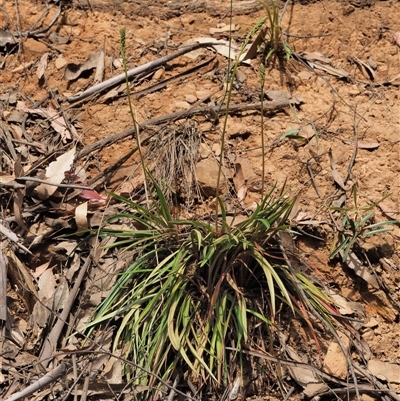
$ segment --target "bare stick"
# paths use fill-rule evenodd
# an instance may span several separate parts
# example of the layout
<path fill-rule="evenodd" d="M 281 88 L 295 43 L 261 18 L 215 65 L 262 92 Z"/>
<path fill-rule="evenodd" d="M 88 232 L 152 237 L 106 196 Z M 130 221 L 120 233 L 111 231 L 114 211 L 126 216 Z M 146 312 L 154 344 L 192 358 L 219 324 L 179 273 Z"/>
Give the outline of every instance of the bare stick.
<path fill-rule="evenodd" d="M 175 58 L 185 54 L 196 49 L 204 47 L 210 47 L 214 44 L 217 44 L 212 42 L 208 42 L 206 43 L 197 43 L 183 48 L 175 52 L 157 59 L 144 64 L 140 66 L 127 71 L 128 79 L 130 80 L 140 73 L 147 72 L 160 67 Z M 126 78 L 125 73 L 122 73 L 118 75 L 98 84 L 91 87 L 78 95 L 72 96 L 67 99 L 70 103 L 76 102 L 84 99 L 97 93 L 102 92 L 111 88 L 124 82 Z"/>
<path fill-rule="evenodd" d="M 24 398 L 29 396 L 35 392 L 45 387 L 49 384 L 57 380 L 64 375 L 67 371 L 67 366 L 65 363 L 61 363 L 61 364 L 41 378 L 24 389 L 14 394 L 4 401 L 17 401 Z"/>
<path fill-rule="evenodd" d="M 7 319 L 7 301 L 6 297 L 7 291 L 7 278 L 8 260 L 0 247 L 0 327 L 5 328 L 5 324 Z M 4 332 L 0 334 L 0 341 L 2 341 L 4 337 Z"/>
<path fill-rule="evenodd" d="M 195 107 L 185 110 L 176 112 L 150 119 L 140 124 L 140 129 L 153 125 L 159 125 L 163 123 L 191 117 L 197 115 L 204 115 L 208 114 L 213 115 L 223 114 L 226 110 L 226 106 L 216 106 L 212 107 L 207 106 L 203 107 Z M 103 139 L 85 147 L 76 156 L 75 160 L 78 160 L 94 151 L 102 148 L 130 136 L 134 133 L 134 128 L 130 128 L 122 132 Z M 229 113 L 232 113 L 249 110 L 260 110 L 261 106 L 261 103 L 244 103 L 242 104 L 230 105 L 229 109 Z M 275 101 L 277 102 L 264 103 L 263 108 L 264 112 L 273 110 L 277 110 L 289 107 L 290 103 L 289 101 Z M 295 100 L 291 103 L 298 104 L 299 102 Z M 142 142 L 146 140 L 146 137 Z"/>
<path fill-rule="evenodd" d="M 73 184 L 67 184 L 55 183 L 49 182 L 45 180 L 39 179 L 35 177 L 16 177 L 15 180 L 18 181 L 28 181 L 32 182 L 41 183 L 52 186 L 56 186 L 60 188 L 64 188 L 81 189 L 83 190 L 88 189 L 92 189 L 91 187 L 83 185 Z"/>

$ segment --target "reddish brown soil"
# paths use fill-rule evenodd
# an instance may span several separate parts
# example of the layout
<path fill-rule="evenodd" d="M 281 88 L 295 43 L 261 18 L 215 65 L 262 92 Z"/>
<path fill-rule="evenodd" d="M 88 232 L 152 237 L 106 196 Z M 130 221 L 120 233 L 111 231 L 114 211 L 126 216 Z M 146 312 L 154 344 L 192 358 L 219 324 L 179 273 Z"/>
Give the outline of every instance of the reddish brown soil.
<path fill-rule="evenodd" d="M 400 1 L 340 1 L 324 0 L 316 2 L 300 1 L 288 6 L 282 22 L 282 27 L 293 35 L 288 37 L 289 43 L 296 52 L 319 52 L 330 58 L 332 67 L 347 70 L 348 78 L 334 76 L 321 70 L 310 72 L 299 61 L 273 62 L 266 65 L 265 91 L 285 91 L 303 100 L 296 110 L 287 109 L 269 113 L 263 118 L 266 149 L 265 182 L 267 186 L 286 184 L 290 192 L 299 196 L 297 220 L 318 220 L 316 227 L 305 226 L 305 230 L 326 239 L 326 243 L 300 239 L 297 246 L 325 284 L 364 308 L 365 318 L 375 318 L 379 324 L 364 333 L 375 359 L 400 364 L 400 334 L 397 305 L 400 301 L 400 227 L 395 224 L 392 231 L 368 238 L 363 245 L 386 290 L 373 290 L 348 267 L 329 262 L 329 249 L 335 237 L 329 207 L 338 195 L 339 188 L 333 177 L 329 151 L 342 178 L 349 174 L 347 184 L 347 206 L 352 207 L 351 189 L 356 187 L 360 207 L 384 200 L 374 210 L 376 222 L 400 218 L 400 114 L 399 95 L 400 73 L 400 46 L 395 43 L 393 33 L 400 31 Z M 1 95 L 17 89 L 20 99 L 40 100 L 50 91 L 58 90 L 58 104 L 77 128 L 79 148 L 128 129 L 132 124 L 126 95 L 105 101 L 104 96 L 70 105 L 66 98 L 93 85 L 93 72 L 88 72 L 72 82 L 64 78 L 64 68 L 56 68 L 57 57 L 69 63 L 81 63 L 98 50 L 105 51 L 105 80 L 123 71 L 114 61 L 120 58 L 119 30 L 126 27 L 128 68 L 138 66 L 171 52 L 183 42 L 198 37 L 211 37 L 209 30 L 222 23 L 230 24 L 228 8 L 207 0 L 200 2 L 136 1 L 72 0 L 50 31 L 70 40 L 65 44 L 50 44 L 48 38 L 24 38 L 20 50 L 8 55 L 0 75 Z M 209 97 L 205 102 L 217 104 L 223 98 L 227 59 L 218 54 L 210 63 L 154 92 L 132 100 L 138 123 L 189 107 L 188 100 Z M 226 166 L 228 176 L 233 174 L 233 164 L 241 163 L 248 191 L 244 206 L 249 208 L 260 199 L 261 173 L 261 120 L 259 111 L 248 111 L 230 116 L 227 123 Z M 0 5 L 9 14 L 10 22 L 4 16 L 3 27 L 11 31 L 29 31 L 46 7 L 43 1 L 18 0 L 19 26 L 13 1 L 3 0 Z M 259 55 L 251 64 L 239 66 L 240 81 L 235 84 L 231 103 L 258 102 L 260 94 L 259 67 L 261 60 Z M 104 148 L 83 161 L 89 179 L 125 155 L 137 143 L 130 136 Z M 137 169 L 138 159 L 136 154 L 106 178 L 106 182 L 98 187 L 99 193 L 106 188 L 126 193 L 135 190 L 143 179 Z M 183 56 L 169 63 L 163 73 L 155 78 L 150 76 L 131 89 L 136 92 L 164 79 L 177 75 L 214 54 L 205 48 L 197 61 Z M 259 7 L 247 8 L 239 0 L 231 22 L 240 28 L 233 33 L 233 39 L 240 41 L 264 13 Z M 204 149 L 210 148 L 208 159 L 216 158 L 222 130 L 222 118 L 216 126 L 202 116 L 191 117 L 198 124 Z M 294 139 L 278 140 L 284 133 L 296 127 L 316 135 L 302 145 Z M 39 82 L 36 72 L 37 62 L 46 51 L 50 53 L 45 79 Z M 350 60 L 355 57 L 374 66 L 375 81 Z M 43 26 L 49 23 L 57 8 L 53 3 Z M 353 165 L 355 131 L 359 144 Z M 196 211 L 207 210 L 207 200 Z M 392 265 L 385 264 L 385 257 Z"/>

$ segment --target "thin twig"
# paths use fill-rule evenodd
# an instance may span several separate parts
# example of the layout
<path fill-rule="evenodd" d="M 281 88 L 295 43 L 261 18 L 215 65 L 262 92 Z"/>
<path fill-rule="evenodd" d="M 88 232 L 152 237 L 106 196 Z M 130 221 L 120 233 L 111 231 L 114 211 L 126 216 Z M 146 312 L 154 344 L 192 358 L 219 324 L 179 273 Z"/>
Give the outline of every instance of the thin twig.
<path fill-rule="evenodd" d="M 288 400 L 293 393 L 295 389 L 295 388 L 296 387 L 292 386 L 287 393 L 284 398 L 283 401 L 288 401 Z"/>
<path fill-rule="evenodd" d="M 62 6 L 61 8 L 62 1 L 61 3 L 60 1 L 60 5 L 57 12 L 47 27 L 43 27 L 33 31 L 17 32 L 12 32 L 12 35 L 18 37 L 32 37 L 37 36 L 37 35 L 46 33 L 54 24 L 57 20 L 61 13 Z"/>
<path fill-rule="evenodd" d="M 353 147 L 353 151 L 348 167 L 346 175 L 344 178 L 344 184 L 346 184 L 351 174 L 351 171 L 354 165 L 358 150 L 358 125 L 360 121 L 360 119 L 356 124 L 355 119 L 357 106 L 356 105 L 354 109 L 353 124 L 353 128 L 354 140 L 353 138 L 354 143 Z"/>
<path fill-rule="evenodd" d="M 198 401 L 198 400 L 184 393 L 171 385 L 156 374 L 139 365 L 132 361 L 102 349 L 97 350 L 87 349 L 82 350 L 78 350 L 72 351 L 64 350 L 56 353 L 53 357 L 58 356 L 71 354 L 84 355 L 100 354 L 109 356 L 117 359 L 126 364 L 134 367 L 152 376 L 165 386 L 170 390 L 174 390 L 177 394 L 191 401 Z M 100 345 L 95 342 L 92 342 L 96 345 Z"/>
<path fill-rule="evenodd" d="M 39 183 L 62 188 L 81 189 L 85 190 L 86 189 L 93 189 L 89 186 L 74 184 L 64 184 L 54 183 L 34 177 L 16 177 L 15 179 L 17 182 L 20 181 L 26 182 L 27 181 Z"/>
<path fill-rule="evenodd" d="M 5 324 L 7 320 L 7 280 L 8 260 L 0 247 L 0 327 L 5 328 Z M 0 342 L 2 342 L 4 338 L 4 333 L 0 331 Z"/>
<path fill-rule="evenodd" d="M 321 194 L 320 193 L 317 185 L 315 181 L 314 175 L 312 171 L 311 167 L 308 160 L 306 163 L 306 165 L 311 181 L 314 188 L 319 198 L 321 198 Z"/>
<path fill-rule="evenodd" d="M 173 388 L 171 389 L 167 399 L 167 401 L 173 401 L 176 393 L 175 390 L 178 385 L 180 377 L 179 374 L 177 374 L 174 381 L 172 386 Z"/>

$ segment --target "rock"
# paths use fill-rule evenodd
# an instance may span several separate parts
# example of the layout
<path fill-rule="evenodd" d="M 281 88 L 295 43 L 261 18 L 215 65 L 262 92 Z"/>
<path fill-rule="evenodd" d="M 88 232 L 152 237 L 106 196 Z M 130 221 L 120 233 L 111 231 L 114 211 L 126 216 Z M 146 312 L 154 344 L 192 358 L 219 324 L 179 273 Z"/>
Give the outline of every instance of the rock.
<path fill-rule="evenodd" d="M 364 393 L 365 394 L 361 394 L 361 401 L 377 401 L 377 398 L 375 398 L 368 394 Z"/>
<path fill-rule="evenodd" d="M 311 399 L 312 398 L 319 394 L 320 394 L 329 390 L 329 387 L 324 383 L 310 383 L 304 388 L 303 393 L 307 398 L 307 399 Z"/>
<path fill-rule="evenodd" d="M 157 81 L 160 80 L 163 75 L 165 71 L 165 69 L 166 68 L 162 67 L 155 71 L 155 73 L 153 75 L 152 79 L 153 81 Z"/>
<path fill-rule="evenodd" d="M 212 151 L 209 146 L 204 143 L 201 143 L 199 149 L 199 153 L 201 158 L 204 159 L 208 157 L 212 154 Z"/>
<path fill-rule="evenodd" d="M 338 343 L 333 342 L 329 345 L 324 361 L 324 370 L 333 375 L 342 379 L 346 378 L 348 369 L 347 368 L 347 359 Z M 348 337 L 341 333 L 338 333 L 339 337 L 344 345 L 346 352 L 349 348 L 350 343 Z"/>
<path fill-rule="evenodd" d="M 114 59 L 112 63 L 113 67 L 117 69 L 122 68 L 123 64 L 123 59 L 121 58 L 117 58 L 115 59 Z"/>
<path fill-rule="evenodd" d="M 380 379 L 387 381 L 391 383 L 400 384 L 400 365 L 398 364 L 383 362 L 376 360 L 370 360 L 368 363 L 368 368 L 371 373 L 376 376 Z"/>
<path fill-rule="evenodd" d="M 59 56 L 55 61 L 56 68 L 59 70 L 60 69 L 66 66 L 67 62 L 62 56 Z"/>
<path fill-rule="evenodd" d="M 378 326 L 379 324 L 379 323 L 374 317 L 370 317 L 368 321 L 363 325 L 363 327 L 368 328 L 374 328 Z"/>
<path fill-rule="evenodd" d="M 220 156 L 221 152 L 221 145 L 218 143 L 214 143 L 212 146 L 212 150 L 217 157 Z"/>
<path fill-rule="evenodd" d="M 175 109 L 180 110 L 188 110 L 191 106 L 188 102 L 184 101 L 177 101 L 174 103 Z"/>
<path fill-rule="evenodd" d="M 188 103 L 192 104 L 196 102 L 198 100 L 196 96 L 191 94 L 187 94 L 185 97 L 185 99 Z"/>
<path fill-rule="evenodd" d="M 216 195 L 216 189 L 217 179 L 219 168 L 218 163 L 213 159 L 204 159 L 196 164 L 196 179 L 200 187 L 201 191 L 204 195 L 208 197 Z M 226 189 L 225 179 L 222 171 L 221 179 L 221 183 L 220 192 L 223 192 L 224 189 Z"/>
<path fill-rule="evenodd" d="M 198 100 L 199 99 L 204 99 L 210 96 L 210 91 L 204 90 L 198 90 L 200 91 L 196 91 L 195 94 Z"/>
<path fill-rule="evenodd" d="M 31 38 L 29 38 L 24 42 L 23 46 L 25 51 L 26 50 L 35 53 L 44 53 L 48 51 L 48 47 L 46 45 Z"/>
<path fill-rule="evenodd" d="M 247 76 L 246 73 L 240 70 L 237 70 L 236 74 L 236 78 L 239 83 L 243 83 L 247 80 Z"/>

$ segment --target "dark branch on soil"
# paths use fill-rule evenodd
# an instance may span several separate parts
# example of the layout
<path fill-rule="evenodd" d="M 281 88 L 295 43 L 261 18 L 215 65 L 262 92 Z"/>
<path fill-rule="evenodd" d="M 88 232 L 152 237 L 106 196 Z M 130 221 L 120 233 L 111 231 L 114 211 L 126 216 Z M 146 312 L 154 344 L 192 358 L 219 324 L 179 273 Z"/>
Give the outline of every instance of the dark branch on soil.
<path fill-rule="evenodd" d="M 226 106 L 211 106 L 194 107 L 187 110 L 175 112 L 148 120 L 140 124 L 138 128 L 143 129 L 152 125 L 159 125 L 171 121 L 176 121 L 180 119 L 190 118 L 199 115 L 220 115 L 226 113 Z M 122 132 L 100 140 L 84 148 L 77 154 L 76 159 L 77 160 L 97 150 L 114 143 L 134 134 L 135 132 L 134 128 L 130 128 Z M 251 110 L 261 110 L 261 103 L 244 103 L 242 104 L 230 105 L 227 113 L 232 114 L 239 112 Z M 264 103 L 263 107 L 264 111 L 276 111 L 290 106 L 290 104 L 299 104 L 299 100 L 295 100 L 291 103 L 288 101 L 279 101 L 268 103 Z M 150 135 L 142 140 L 142 144 L 145 144 L 151 137 Z"/>
<path fill-rule="evenodd" d="M 54 382 L 67 373 L 67 364 L 62 363 L 46 374 L 24 389 L 14 394 L 4 401 L 17 401 L 26 397 Z"/>
<path fill-rule="evenodd" d="M 208 42 L 206 43 L 197 43 L 185 47 L 175 52 L 144 64 L 127 71 L 128 80 L 132 80 L 136 76 L 144 72 L 150 72 L 164 65 L 173 59 L 200 48 L 211 47 L 217 43 Z M 125 72 L 118 75 L 91 87 L 78 95 L 69 97 L 67 102 L 73 103 L 87 98 L 93 95 L 110 89 L 115 86 L 123 83 L 126 79 Z"/>

